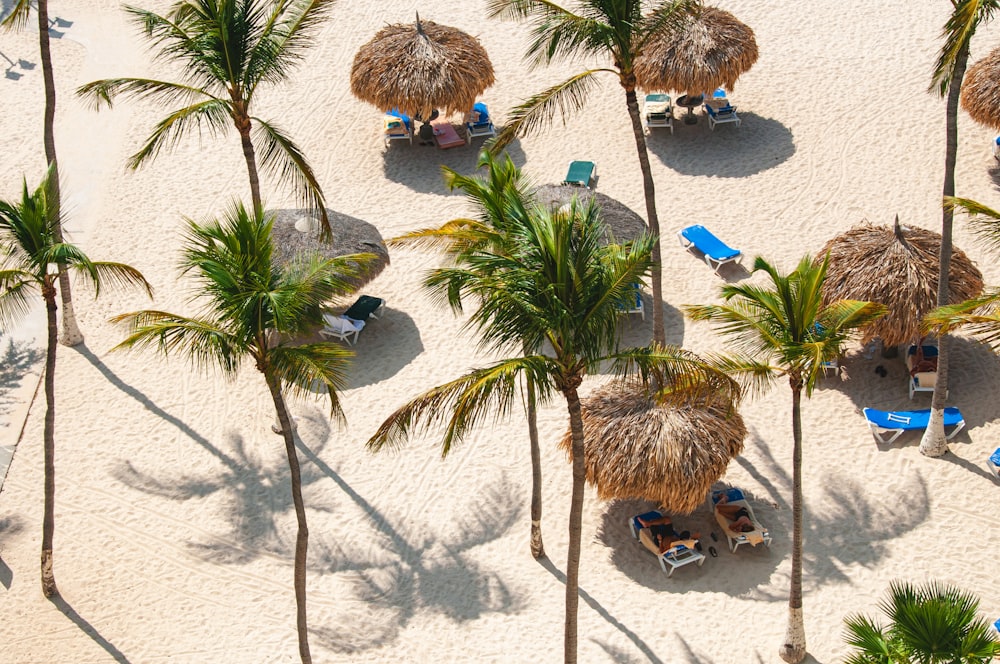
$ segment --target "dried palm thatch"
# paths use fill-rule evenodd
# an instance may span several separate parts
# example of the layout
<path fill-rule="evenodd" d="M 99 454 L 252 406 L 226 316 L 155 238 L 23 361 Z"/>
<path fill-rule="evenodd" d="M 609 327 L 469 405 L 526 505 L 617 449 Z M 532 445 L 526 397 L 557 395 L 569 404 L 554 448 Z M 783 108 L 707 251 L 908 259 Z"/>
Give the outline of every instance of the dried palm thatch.
<path fill-rule="evenodd" d="M 829 266 L 822 293 L 824 305 L 844 299 L 878 302 L 888 307 L 887 314 L 863 329 L 862 344 L 880 336 L 885 347 L 913 342 L 921 338 L 920 323 L 923 316 L 937 306 L 937 296 L 941 235 L 925 229 L 901 226 L 897 217 L 892 227 L 875 225 L 865 222 L 830 240 L 820 252 L 819 257 L 829 252 Z M 977 296 L 983 291 L 983 275 L 963 251 L 953 246 L 949 274 L 949 303 L 958 303 Z"/>
<path fill-rule="evenodd" d="M 714 7 L 702 7 L 694 10 L 691 20 L 677 30 L 669 31 L 651 41 L 636 60 L 634 70 L 639 87 L 648 91 L 676 91 L 694 94 L 709 92 L 721 86 L 732 90 L 738 77 L 750 69 L 758 59 L 758 49 L 753 30 L 738 20 L 730 13 Z"/>
<path fill-rule="evenodd" d="M 447 113 L 467 113 L 483 91 L 494 83 L 494 70 L 488 55 L 478 39 L 456 28 L 420 20 L 418 15 L 415 24 L 392 24 L 381 30 L 356 53 L 351 72 L 351 89 L 355 96 L 384 110 L 395 107 L 408 115 L 428 118 L 435 108 Z"/>
<path fill-rule="evenodd" d="M 721 477 L 731 460 L 742 451 L 747 431 L 742 418 L 726 399 L 716 397 L 701 405 L 686 406 L 660 405 L 645 391 L 606 386 L 582 400 L 585 442 L 585 462 L 587 481 L 596 487 L 599 496 L 602 500 L 640 498 L 656 502 L 672 513 L 691 513 L 704 501 L 713 483 Z M 571 453 L 571 434 L 567 431 L 559 445 Z"/>
<path fill-rule="evenodd" d="M 571 202 L 575 195 L 582 205 L 587 205 L 593 198 L 601 210 L 601 217 L 607 229 L 605 241 L 627 242 L 635 239 L 648 229 L 644 221 L 634 210 L 609 196 L 589 189 L 551 184 L 538 186 L 534 192 L 536 201 L 548 207 L 557 209 Z"/>
<path fill-rule="evenodd" d="M 976 122 L 995 129 L 1000 129 L 1000 48 L 997 48 L 968 69 L 963 79 L 960 99 L 961 105 Z"/>
<path fill-rule="evenodd" d="M 333 237 L 327 242 L 320 237 L 322 230 L 317 220 L 309 215 L 309 211 L 301 209 L 282 209 L 267 211 L 276 218 L 271 229 L 275 247 L 274 260 L 279 265 L 287 265 L 306 253 L 317 253 L 327 258 L 332 258 L 349 254 L 368 253 L 379 256 L 355 283 L 358 289 L 378 276 L 389 263 L 389 255 L 379 231 L 371 223 L 327 209 Z"/>

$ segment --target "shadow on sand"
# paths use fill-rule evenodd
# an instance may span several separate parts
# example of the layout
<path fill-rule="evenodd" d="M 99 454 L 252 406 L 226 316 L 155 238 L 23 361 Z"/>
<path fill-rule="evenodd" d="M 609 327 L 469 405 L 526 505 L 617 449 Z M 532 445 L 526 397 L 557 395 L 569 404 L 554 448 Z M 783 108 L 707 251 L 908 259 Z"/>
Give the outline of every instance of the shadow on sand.
<path fill-rule="evenodd" d="M 474 140 L 472 144 L 446 150 L 441 150 L 432 146 L 411 145 L 403 141 L 395 141 L 384 150 L 384 173 L 386 178 L 421 193 L 434 193 L 442 195 L 451 195 L 444 183 L 440 167 L 445 166 L 461 174 L 470 174 L 474 172 L 482 146 L 482 140 Z M 526 159 L 518 141 L 514 140 L 504 151 L 520 169 L 525 163 Z"/>
<path fill-rule="evenodd" d="M 51 603 L 56 607 L 83 632 L 86 634 L 110 656 L 116 662 L 123 664 L 129 664 L 130 660 L 113 644 L 103 637 L 97 629 L 84 618 L 78 614 L 74 608 L 64 599 L 58 595 L 50 599 Z"/>

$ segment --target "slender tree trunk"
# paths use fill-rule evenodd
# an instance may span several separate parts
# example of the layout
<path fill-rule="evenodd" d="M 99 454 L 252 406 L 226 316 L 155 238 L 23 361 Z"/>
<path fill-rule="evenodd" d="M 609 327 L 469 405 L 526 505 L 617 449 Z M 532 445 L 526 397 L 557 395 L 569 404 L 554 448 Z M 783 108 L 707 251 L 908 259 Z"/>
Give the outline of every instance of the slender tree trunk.
<path fill-rule="evenodd" d="M 262 211 L 262 203 L 259 180 L 254 147 L 251 140 L 251 121 L 244 111 L 242 103 L 234 98 L 233 103 L 237 110 L 237 117 L 234 117 L 234 121 L 241 138 L 241 142 L 248 172 L 252 201 L 255 211 Z"/>
<path fill-rule="evenodd" d="M 264 375 L 273 400 L 285 444 L 290 473 L 291 489 L 298 527 L 295 550 L 294 569 L 294 585 L 296 605 L 299 652 L 302 664 L 311 664 L 312 660 L 309 648 L 306 607 L 306 570 L 308 547 L 308 530 L 301 490 L 301 481 L 300 468 L 295 447 L 293 427 L 283 398 L 278 380 L 265 370 Z"/>
<path fill-rule="evenodd" d="M 955 196 L 955 171 L 958 144 L 957 125 L 959 99 L 969 53 L 969 42 L 967 38 L 956 56 L 955 64 L 948 90 L 946 109 L 946 158 L 943 191 L 943 196 Z M 946 349 L 946 336 L 939 340 L 939 351 L 937 375 L 931 406 L 931 417 L 921 440 L 920 449 L 922 454 L 934 457 L 942 456 L 947 450 L 943 421 L 943 412 L 946 403 L 948 384 L 948 355 Z M 949 206 L 943 206 L 938 290 L 937 301 L 938 306 L 949 305 L 949 277 L 952 246 L 953 211 Z"/>
<path fill-rule="evenodd" d="M 789 600 L 789 615 L 784 644 L 779 651 L 781 659 L 792 664 L 796 664 L 804 660 L 806 653 L 806 644 L 802 603 L 802 543 L 803 523 L 802 488 L 802 456 L 801 399 L 802 382 L 800 376 L 794 374 L 790 379 L 793 398 L 792 416 L 793 436 L 793 493 L 792 498 L 793 520 L 791 572 Z"/>
<path fill-rule="evenodd" d="M 622 83 L 625 88 L 627 106 L 632 125 L 642 176 L 648 228 L 650 233 L 656 236 L 651 255 L 652 262 L 651 281 L 653 312 L 653 341 L 664 346 L 666 342 L 663 309 L 662 286 L 662 270 L 660 230 L 656 208 L 654 182 L 652 176 L 647 148 L 635 90 L 633 77 L 630 85 L 627 80 Z"/>
<path fill-rule="evenodd" d="M 56 315 L 57 309 L 55 287 L 47 280 L 43 287 L 43 295 L 46 305 L 48 334 L 45 373 L 45 386 L 46 408 L 43 437 L 44 443 L 44 485 L 41 560 L 41 577 L 42 591 L 45 597 L 52 597 L 59 594 L 54 578 L 53 559 L 54 516 L 54 499 L 55 487 L 54 468 L 55 376 L 58 327 Z"/>
<path fill-rule="evenodd" d="M 526 381 L 527 403 L 526 409 L 528 421 L 532 477 L 530 548 L 532 556 L 537 559 L 545 557 L 545 555 L 540 524 L 542 515 L 542 481 L 540 451 L 538 436 L 536 394 L 534 382 L 530 378 Z"/>
<path fill-rule="evenodd" d="M 54 135 L 54 124 L 56 97 L 49 34 L 49 21 L 47 7 L 47 0 L 37 0 L 39 42 L 45 97 L 43 124 L 43 140 L 47 164 L 51 169 L 49 180 L 49 191 L 47 195 L 48 213 L 53 221 L 56 242 L 63 242 L 60 213 L 61 205 L 61 196 Z M 63 305 L 62 332 L 59 342 L 70 347 L 83 342 L 83 336 L 78 326 L 72 303 L 70 279 L 64 264 L 59 264 L 59 289 Z"/>
<path fill-rule="evenodd" d="M 579 591 L 579 572 L 581 549 L 582 525 L 582 517 L 585 482 L 584 435 L 581 405 L 577 390 L 580 381 L 576 380 L 576 386 L 566 387 L 562 390 L 567 401 L 572 439 L 572 486 L 571 509 L 569 519 L 569 540 L 566 573 L 566 583 L 564 647 L 564 660 L 566 664 L 575 664 L 577 660 L 577 622 Z"/>

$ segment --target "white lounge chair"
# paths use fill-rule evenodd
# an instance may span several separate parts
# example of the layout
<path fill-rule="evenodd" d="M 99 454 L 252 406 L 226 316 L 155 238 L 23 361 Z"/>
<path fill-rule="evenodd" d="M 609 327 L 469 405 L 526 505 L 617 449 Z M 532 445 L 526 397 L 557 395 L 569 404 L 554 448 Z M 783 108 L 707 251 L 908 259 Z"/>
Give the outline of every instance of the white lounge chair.
<path fill-rule="evenodd" d="M 466 140 L 469 144 L 474 137 L 481 137 L 485 136 L 490 137 L 496 136 L 496 130 L 485 103 L 476 102 L 466 119 Z"/>
<path fill-rule="evenodd" d="M 706 103 L 704 107 L 707 113 L 710 129 L 714 131 L 715 124 L 735 123 L 737 127 L 742 123 L 736 112 L 736 108 L 730 105 L 717 109 Z"/>
<path fill-rule="evenodd" d="M 321 336 L 338 339 L 352 345 L 357 341 L 360 332 L 365 326 L 364 321 L 353 320 L 344 316 L 337 316 L 330 314 L 323 314 L 325 325 L 320 331 Z"/>
<path fill-rule="evenodd" d="M 670 549 L 661 553 L 651 533 L 650 528 L 643 527 L 638 518 L 647 519 L 659 518 L 663 515 L 657 511 L 652 511 L 630 518 L 628 524 L 633 536 L 638 539 L 649 551 L 656 555 L 662 570 L 670 577 L 675 569 L 695 562 L 701 567 L 705 559 L 705 555 L 696 549 L 697 540 L 688 540 L 676 543 Z"/>
<path fill-rule="evenodd" d="M 412 144 L 413 134 L 412 126 L 412 121 L 407 115 L 400 113 L 396 108 L 386 112 L 383 119 L 384 131 L 384 142 L 386 146 L 390 145 L 391 141 L 398 140 L 405 140 Z"/>
<path fill-rule="evenodd" d="M 663 94 L 650 94 L 645 97 L 643 108 L 644 125 L 648 128 L 657 128 L 655 127 L 668 128 L 673 134 L 673 120 L 671 99 L 669 95 Z"/>
<path fill-rule="evenodd" d="M 756 518 L 750 505 L 745 499 L 743 492 L 737 488 L 731 488 L 724 491 L 716 491 L 712 493 L 712 500 L 715 507 L 714 513 L 717 521 L 728 541 L 730 550 L 733 554 L 740 545 L 747 544 L 754 546 L 761 543 L 768 547 L 772 540 L 770 533 Z M 731 530 L 731 522 L 724 515 L 719 512 L 718 507 L 723 495 L 727 497 L 723 504 L 737 505 L 746 510 L 749 519 L 755 528 L 751 531 L 739 532 Z"/>

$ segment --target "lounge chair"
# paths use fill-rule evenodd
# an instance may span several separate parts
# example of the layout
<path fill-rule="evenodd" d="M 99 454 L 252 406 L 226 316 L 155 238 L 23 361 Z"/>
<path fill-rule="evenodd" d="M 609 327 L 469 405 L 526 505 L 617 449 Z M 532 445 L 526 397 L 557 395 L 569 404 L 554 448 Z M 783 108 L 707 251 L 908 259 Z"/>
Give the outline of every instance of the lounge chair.
<path fill-rule="evenodd" d="M 353 345 L 357 341 L 360 332 L 365 325 L 364 321 L 354 320 L 342 315 L 338 316 L 331 314 L 323 314 L 325 325 L 320 331 L 321 336 L 334 338 L 345 342 L 349 345 Z"/>
<path fill-rule="evenodd" d="M 672 122 L 673 118 L 672 111 L 671 96 L 664 94 L 648 94 L 645 98 L 643 108 L 644 123 L 647 128 L 664 127 L 669 129 L 673 134 L 673 126 Z"/>
<path fill-rule="evenodd" d="M 702 225 L 693 225 L 678 231 L 678 237 L 682 246 L 688 249 L 694 248 L 702 253 L 705 261 L 717 274 L 722 265 L 733 262 L 739 262 L 742 257 L 742 252 L 731 248 L 715 236 Z"/>
<path fill-rule="evenodd" d="M 1000 160 L 1000 136 L 997 136 L 994 140 L 992 145 L 992 149 L 993 155 L 996 159 Z"/>
<path fill-rule="evenodd" d="M 641 285 L 637 283 L 633 285 L 633 290 L 626 301 L 615 305 L 619 312 L 626 315 L 638 312 L 644 321 L 644 308 L 642 296 Z"/>
<path fill-rule="evenodd" d="M 596 174 L 596 167 L 594 163 L 589 161 L 572 161 L 570 165 L 566 176 L 563 182 L 564 185 L 572 185 L 590 188 L 592 180 Z"/>
<path fill-rule="evenodd" d="M 713 491 L 712 496 L 715 517 L 729 544 L 730 551 L 734 553 L 739 546 L 745 544 L 756 546 L 762 543 L 768 548 L 772 540 L 768 530 L 758 522 L 750 505 L 745 499 L 743 492 L 737 488 L 731 488 L 724 491 Z M 726 517 L 718 511 L 719 502 L 723 495 L 727 496 L 724 504 L 737 505 L 745 509 L 754 528 L 752 531 L 740 532 L 733 531 L 730 527 L 731 523 Z"/>
<path fill-rule="evenodd" d="M 384 119 L 384 144 L 389 147 L 391 141 L 396 140 L 406 140 L 412 144 L 413 134 L 413 125 L 410 117 L 394 108 L 386 112 Z"/>
<path fill-rule="evenodd" d="M 370 318 L 377 319 L 377 312 L 386 304 L 384 299 L 362 294 L 342 315 L 353 320 L 364 322 Z"/>
<path fill-rule="evenodd" d="M 675 542 L 673 546 L 665 552 L 661 553 L 658 546 L 655 542 L 649 528 L 643 527 L 638 518 L 647 519 L 658 518 L 663 514 L 655 510 L 630 518 L 628 524 L 633 536 L 638 539 L 642 544 L 656 556 L 660 563 L 661 568 L 670 578 L 674 570 L 685 565 L 696 562 L 700 566 L 704 564 L 705 555 L 695 548 L 699 540 L 691 539 Z"/>
<path fill-rule="evenodd" d="M 476 102 L 466 119 L 466 140 L 469 144 L 474 137 L 488 136 L 492 137 L 496 135 L 496 130 L 488 111 L 486 104 L 481 102 Z"/>
<path fill-rule="evenodd" d="M 731 123 L 735 123 L 738 128 L 742 122 L 736 113 L 736 107 L 729 105 L 716 109 L 711 105 L 706 103 L 704 107 L 708 115 L 710 129 L 714 131 L 714 126 L 718 124 Z"/>
<path fill-rule="evenodd" d="M 913 411 L 883 411 L 871 408 L 864 408 L 863 413 L 877 443 L 891 444 L 905 431 L 926 429 L 930 416 L 930 409 L 925 409 Z M 944 409 L 944 427 L 956 427 L 946 438 L 951 439 L 965 427 L 965 420 L 957 407 L 949 407 Z M 883 438 L 883 434 L 893 434 L 887 438 Z"/>
<path fill-rule="evenodd" d="M 987 464 L 992 473 L 1000 480 L 1000 448 L 997 448 L 987 459 Z"/>
<path fill-rule="evenodd" d="M 909 397 L 912 401 L 915 392 L 934 392 L 937 376 L 936 368 L 937 364 L 938 348 L 932 345 L 923 345 L 918 348 L 915 344 L 908 347 L 906 359 L 906 364 L 908 372 L 908 381 Z"/>

